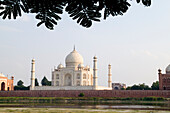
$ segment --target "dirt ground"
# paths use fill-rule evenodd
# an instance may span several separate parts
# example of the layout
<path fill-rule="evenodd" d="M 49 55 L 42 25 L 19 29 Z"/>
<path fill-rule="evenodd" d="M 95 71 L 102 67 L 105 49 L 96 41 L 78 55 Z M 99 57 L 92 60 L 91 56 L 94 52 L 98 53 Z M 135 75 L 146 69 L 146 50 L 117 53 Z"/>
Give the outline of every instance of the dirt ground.
<path fill-rule="evenodd" d="M 0 113 L 170 113 L 170 111 L 164 111 L 148 110 L 127 110 L 115 109 L 117 110 L 111 109 L 79 109 L 63 108 L 0 108 Z"/>

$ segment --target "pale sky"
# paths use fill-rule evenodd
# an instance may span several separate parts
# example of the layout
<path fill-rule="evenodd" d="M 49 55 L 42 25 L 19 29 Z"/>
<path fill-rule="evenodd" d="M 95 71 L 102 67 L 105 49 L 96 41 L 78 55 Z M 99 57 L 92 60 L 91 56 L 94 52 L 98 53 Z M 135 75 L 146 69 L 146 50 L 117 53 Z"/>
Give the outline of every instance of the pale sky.
<path fill-rule="evenodd" d="M 134 0 L 130 2 L 132 5 L 128 11 L 122 16 L 114 17 L 110 17 L 105 21 L 103 20 L 99 23 L 94 23 L 91 28 L 83 28 L 70 18 L 69 18 L 67 13 L 62 14 L 62 20 L 58 22 L 58 24 L 53 31 L 47 30 L 44 26 L 36 27 L 37 22 L 34 15 L 24 15 L 16 20 L 4 20 L 0 19 L 0 51 L 1 55 L 0 60 L 0 72 L 10 76 L 14 75 L 15 84 L 20 80 L 22 80 L 26 86 L 30 84 L 31 70 L 31 59 L 35 57 L 36 63 L 36 78 L 38 78 L 39 84 L 43 77 L 43 76 L 47 76 L 48 80 L 51 80 L 51 69 L 58 66 L 59 62 L 65 65 L 65 57 L 73 50 L 73 46 L 76 45 L 76 50 L 84 57 L 84 65 L 88 65 L 92 68 L 92 59 L 95 54 L 98 58 L 98 84 L 100 85 L 107 86 L 108 77 L 107 75 L 108 64 L 112 64 L 112 82 L 117 82 L 124 83 L 128 85 L 143 83 L 150 85 L 154 82 L 158 80 L 157 70 L 160 68 L 165 72 L 165 68 L 170 64 L 170 8 L 170 0 L 153 0 L 151 7 L 146 7 L 140 4 L 138 4 Z"/>

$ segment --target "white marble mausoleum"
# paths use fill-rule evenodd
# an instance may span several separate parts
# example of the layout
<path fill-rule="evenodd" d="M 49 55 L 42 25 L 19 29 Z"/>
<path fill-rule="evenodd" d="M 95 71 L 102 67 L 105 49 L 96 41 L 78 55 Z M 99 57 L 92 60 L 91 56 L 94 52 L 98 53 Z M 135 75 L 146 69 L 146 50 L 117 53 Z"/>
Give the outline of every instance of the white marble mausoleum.
<path fill-rule="evenodd" d="M 111 70 L 111 66 L 109 63 L 108 68 L 108 87 L 100 86 L 98 86 L 97 81 L 98 78 L 97 73 L 97 58 L 95 55 L 93 58 L 93 68 L 90 68 L 90 66 L 84 66 L 83 63 L 83 57 L 75 50 L 75 46 L 73 50 L 73 51 L 68 54 L 65 59 L 65 67 L 61 64 L 58 65 L 57 68 L 52 71 L 52 86 L 35 86 L 35 59 L 32 60 L 31 79 L 31 85 L 30 90 L 112 90 L 112 82 L 111 78 L 112 78 Z"/>

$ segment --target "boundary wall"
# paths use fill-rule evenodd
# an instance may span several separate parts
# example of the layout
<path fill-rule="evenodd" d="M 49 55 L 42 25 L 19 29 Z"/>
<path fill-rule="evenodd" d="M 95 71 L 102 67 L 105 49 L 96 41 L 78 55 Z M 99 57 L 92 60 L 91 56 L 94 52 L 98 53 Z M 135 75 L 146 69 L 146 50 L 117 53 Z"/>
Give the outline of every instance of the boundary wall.
<path fill-rule="evenodd" d="M 85 95 L 85 97 L 163 97 L 170 98 L 170 90 L 30 90 L 32 91 L 28 90 L 23 91 L 21 90 L 19 91 L 0 91 L 0 97 L 79 97 L 77 96 L 81 93 L 84 93 Z"/>

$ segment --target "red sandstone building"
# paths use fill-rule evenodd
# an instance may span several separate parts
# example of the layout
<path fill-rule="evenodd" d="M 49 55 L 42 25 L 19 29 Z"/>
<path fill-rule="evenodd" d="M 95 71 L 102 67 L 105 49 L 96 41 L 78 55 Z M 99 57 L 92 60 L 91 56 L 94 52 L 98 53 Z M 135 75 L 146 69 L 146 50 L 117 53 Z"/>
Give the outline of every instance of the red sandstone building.
<path fill-rule="evenodd" d="M 12 75 L 11 79 L 8 79 L 8 77 L 5 77 L 1 72 L 0 74 L 0 83 L 1 87 L 0 85 L 0 91 L 9 91 L 14 90 L 13 82 L 14 78 Z"/>
<path fill-rule="evenodd" d="M 162 74 L 160 69 L 158 70 L 159 74 L 158 72 L 159 78 L 159 90 L 170 90 L 170 65 L 168 65 L 168 67 L 166 69 L 166 74 Z"/>

